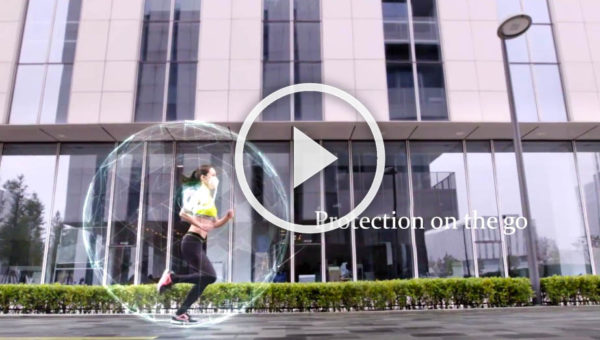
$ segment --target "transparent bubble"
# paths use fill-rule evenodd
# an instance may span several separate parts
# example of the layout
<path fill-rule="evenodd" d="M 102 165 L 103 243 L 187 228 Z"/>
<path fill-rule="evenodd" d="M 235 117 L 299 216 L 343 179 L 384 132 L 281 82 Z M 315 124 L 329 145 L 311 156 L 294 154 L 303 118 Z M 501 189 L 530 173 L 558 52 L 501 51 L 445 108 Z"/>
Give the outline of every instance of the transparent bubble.
<path fill-rule="evenodd" d="M 212 231 L 208 234 L 207 253 L 217 274 L 217 282 L 269 282 L 282 280 L 282 270 L 288 249 L 289 235 L 287 231 L 271 225 L 252 209 L 238 187 L 234 170 L 233 153 L 237 135 L 226 128 L 208 123 L 193 121 L 156 124 L 132 135 L 114 149 L 100 167 L 89 187 L 83 210 L 83 226 L 86 251 L 95 273 L 95 278 L 127 312 L 157 322 L 166 322 L 175 312 L 177 303 L 168 304 L 160 297 L 145 298 L 148 294 L 135 295 L 142 291 L 155 292 L 155 285 L 167 264 L 178 274 L 185 274 L 189 266 L 179 250 L 182 237 L 190 226 L 179 219 L 183 188 L 194 170 L 208 163 L 215 169 L 219 182 L 215 196 L 215 204 L 221 217 L 232 207 L 236 218 L 223 227 Z M 269 157 L 269 151 L 246 142 L 244 157 L 245 174 L 255 195 L 267 209 L 284 220 L 289 220 L 288 211 L 289 174 L 284 172 L 280 177 L 272 161 L 282 165 L 282 156 Z M 204 305 L 203 309 L 192 306 L 190 313 L 200 321 L 198 325 L 214 324 L 245 310 L 265 292 L 265 285 L 258 285 L 241 301 L 234 301 L 224 306 Z M 142 284 L 131 291 L 131 284 Z"/>

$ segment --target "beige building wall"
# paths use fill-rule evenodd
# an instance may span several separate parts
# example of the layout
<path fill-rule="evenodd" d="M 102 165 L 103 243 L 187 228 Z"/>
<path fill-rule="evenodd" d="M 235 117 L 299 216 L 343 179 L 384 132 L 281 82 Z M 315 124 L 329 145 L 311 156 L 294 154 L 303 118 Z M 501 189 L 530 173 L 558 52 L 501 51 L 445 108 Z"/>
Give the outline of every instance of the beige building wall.
<path fill-rule="evenodd" d="M 76 50 L 68 118 L 68 123 L 125 123 L 133 121 L 133 117 L 138 68 L 139 52 L 143 14 L 143 0 L 83 0 Z"/>
<path fill-rule="evenodd" d="M 446 87 L 449 115 L 450 121 L 474 121 L 501 122 L 510 120 L 510 114 L 504 72 L 500 39 L 495 35 L 499 23 L 496 5 L 496 0 L 439 0 L 438 6 L 442 51 L 446 83 Z"/>
<path fill-rule="evenodd" d="M 234 0 L 202 0 L 198 69 L 195 119 L 206 121 L 242 121 L 251 109 L 260 100 L 262 77 L 262 1 Z"/>
<path fill-rule="evenodd" d="M 10 107 L 10 101 L 18 59 L 20 45 L 20 39 L 22 35 L 23 24 L 25 17 L 25 12 L 26 0 L 3 0 L 0 3 L 0 95 L 0 124 L 4 124 L 8 122 Z"/>
<path fill-rule="evenodd" d="M 359 0 L 331 0 L 322 2 L 322 59 L 323 63 L 322 76 L 324 84 L 335 86 L 352 94 L 367 107 L 377 121 L 388 121 L 389 117 L 382 12 L 381 1 Z M 323 99 L 323 120 L 328 121 L 337 121 L 362 120 L 347 104 L 334 97 L 325 95 Z"/>
<path fill-rule="evenodd" d="M 549 0 L 551 14 L 554 26 L 554 32 L 557 50 L 569 116 L 571 121 L 600 121 L 600 1 L 594 0 Z"/>

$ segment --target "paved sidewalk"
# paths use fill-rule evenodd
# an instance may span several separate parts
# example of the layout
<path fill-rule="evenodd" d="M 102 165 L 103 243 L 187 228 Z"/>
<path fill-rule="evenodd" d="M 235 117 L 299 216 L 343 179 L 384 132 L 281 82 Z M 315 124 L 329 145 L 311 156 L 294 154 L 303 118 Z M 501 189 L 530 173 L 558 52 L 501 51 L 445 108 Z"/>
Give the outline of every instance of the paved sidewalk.
<path fill-rule="evenodd" d="M 30 337 L 45 339 L 54 338 L 71 338 L 186 339 L 270 339 L 278 338 L 295 339 L 311 339 L 315 338 L 330 339 L 390 339 L 433 338 L 456 339 L 472 338 L 519 339 L 531 338 L 600 339 L 600 306 L 583 306 L 579 307 L 532 307 L 465 310 L 397 311 L 341 313 L 297 313 L 237 315 L 219 324 L 204 328 L 184 328 L 163 323 L 149 322 L 134 316 L 0 316 L 0 339 Z"/>

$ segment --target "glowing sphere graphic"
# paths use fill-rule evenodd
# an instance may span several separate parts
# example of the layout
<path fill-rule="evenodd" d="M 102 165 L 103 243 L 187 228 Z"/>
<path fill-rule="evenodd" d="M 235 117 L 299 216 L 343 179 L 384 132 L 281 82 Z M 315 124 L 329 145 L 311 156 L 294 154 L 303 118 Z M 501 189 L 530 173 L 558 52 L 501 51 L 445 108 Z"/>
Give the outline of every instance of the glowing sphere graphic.
<path fill-rule="evenodd" d="M 178 284 L 163 294 L 156 294 L 156 283 L 168 264 L 176 274 L 188 274 L 188 265 L 180 250 L 181 240 L 189 226 L 178 217 L 182 206 L 182 191 L 189 182 L 192 172 L 203 165 L 210 164 L 216 171 L 219 182 L 215 195 L 215 203 L 221 217 L 231 208 L 235 211 L 234 220 L 208 234 L 207 253 L 217 274 L 217 282 L 205 291 L 209 296 L 211 291 L 226 290 L 230 287 L 219 282 L 260 282 L 287 281 L 287 271 L 283 265 L 287 254 L 289 238 L 288 231 L 272 225 L 255 212 L 239 189 L 234 171 L 233 153 L 236 134 L 221 126 L 196 121 L 156 124 L 136 133 L 118 145 L 101 165 L 89 186 L 83 209 L 84 244 L 97 282 L 101 283 L 116 303 L 104 301 L 106 310 L 122 308 L 123 312 L 137 315 L 151 321 L 168 322 L 188 291 L 188 286 Z M 247 143 L 244 152 L 244 167 L 248 184 L 262 204 L 281 219 L 288 220 L 289 170 L 289 154 L 280 150 L 273 150 L 273 143 Z M 244 312 L 266 291 L 266 285 L 259 284 L 248 290 L 243 298 L 236 297 L 217 305 L 201 298 L 189 311 L 200 326 L 217 323 L 235 314 Z M 290 147 L 282 143 L 283 150 Z"/>

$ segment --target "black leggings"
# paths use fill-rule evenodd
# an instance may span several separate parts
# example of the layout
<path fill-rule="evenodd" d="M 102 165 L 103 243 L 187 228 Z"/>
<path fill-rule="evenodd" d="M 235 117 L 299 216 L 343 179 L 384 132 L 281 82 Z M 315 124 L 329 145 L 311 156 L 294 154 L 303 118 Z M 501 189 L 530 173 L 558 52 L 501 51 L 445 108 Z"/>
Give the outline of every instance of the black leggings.
<path fill-rule="evenodd" d="M 194 285 L 187 295 L 183 303 L 175 314 L 180 315 L 187 312 L 191 305 L 200 297 L 206 286 L 216 281 L 216 274 L 212 264 L 206 254 L 206 241 L 201 240 L 199 236 L 185 234 L 181 243 L 181 250 L 182 258 L 189 264 L 189 274 L 183 275 L 172 274 L 172 279 L 173 283 L 194 283 Z"/>

